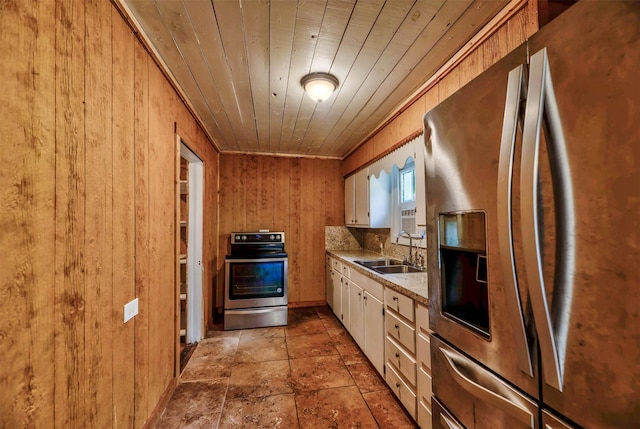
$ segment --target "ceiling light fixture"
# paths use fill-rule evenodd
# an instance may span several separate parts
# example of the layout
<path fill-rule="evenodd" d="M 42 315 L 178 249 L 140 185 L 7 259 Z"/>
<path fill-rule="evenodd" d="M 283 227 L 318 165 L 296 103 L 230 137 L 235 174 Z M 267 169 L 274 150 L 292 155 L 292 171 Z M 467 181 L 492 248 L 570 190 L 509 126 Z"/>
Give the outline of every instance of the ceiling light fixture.
<path fill-rule="evenodd" d="M 302 86 L 310 97 L 317 102 L 321 102 L 330 97 L 339 84 L 339 82 L 337 78 L 330 74 L 321 72 L 316 72 L 305 75 L 300 82 Z"/>

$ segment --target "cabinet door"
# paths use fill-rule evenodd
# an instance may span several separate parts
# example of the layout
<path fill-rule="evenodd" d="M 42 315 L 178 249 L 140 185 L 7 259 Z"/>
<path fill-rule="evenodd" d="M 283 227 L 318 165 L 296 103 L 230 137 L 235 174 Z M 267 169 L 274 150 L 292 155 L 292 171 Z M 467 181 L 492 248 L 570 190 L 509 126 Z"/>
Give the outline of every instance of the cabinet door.
<path fill-rule="evenodd" d="M 384 365 L 384 332 L 385 328 L 384 324 L 383 303 L 375 297 L 364 291 L 364 348 L 365 354 L 370 361 L 382 376 Z"/>
<path fill-rule="evenodd" d="M 355 225 L 362 226 L 369 226 L 369 190 L 368 169 L 366 168 L 359 171 L 354 175 L 355 179 Z"/>
<path fill-rule="evenodd" d="M 349 308 L 349 313 L 350 323 L 349 332 L 358 345 L 362 348 L 364 348 L 363 304 L 363 289 L 351 281 L 349 283 L 349 293 L 350 297 Z"/>
<path fill-rule="evenodd" d="M 333 309 L 333 272 L 330 257 L 325 265 L 326 271 L 325 279 L 326 287 L 326 300 L 328 305 Z"/>
<path fill-rule="evenodd" d="M 349 314 L 350 316 L 349 309 L 350 311 L 349 304 L 349 281 L 343 275 L 341 283 L 341 296 L 342 300 L 341 307 L 342 312 L 340 318 L 345 328 L 348 330 L 350 329 L 350 321 Z"/>
<path fill-rule="evenodd" d="M 342 310 L 342 287 L 341 285 L 342 277 L 340 273 L 334 269 L 332 271 L 333 295 L 333 311 L 337 318 L 341 320 Z"/>
<path fill-rule="evenodd" d="M 356 196 L 355 192 L 356 188 L 355 185 L 356 177 L 357 176 L 353 175 L 346 178 L 345 181 L 345 225 L 355 225 L 356 221 L 355 204 Z"/>

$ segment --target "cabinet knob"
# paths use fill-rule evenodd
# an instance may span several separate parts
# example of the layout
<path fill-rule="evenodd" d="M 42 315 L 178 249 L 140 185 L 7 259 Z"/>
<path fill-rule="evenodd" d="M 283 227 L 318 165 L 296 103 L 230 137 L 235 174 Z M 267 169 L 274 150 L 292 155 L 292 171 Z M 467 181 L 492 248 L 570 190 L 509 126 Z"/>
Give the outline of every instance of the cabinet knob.
<path fill-rule="evenodd" d="M 364 296 L 363 299 L 366 300 L 367 298 L 367 296 Z"/>
<path fill-rule="evenodd" d="M 398 383 L 396 383 L 396 387 L 399 388 L 400 388 L 400 384 Z"/>
<path fill-rule="evenodd" d="M 399 358 L 399 353 L 395 353 L 395 357 L 398 358 Z"/>
<path fill-rule="evenodd" d="M 398 297 L 397 296 L 393 296 L 392 300 L 393 298 L 393 301 L 397 301 L 398 299 Z"/>
<path fill-rule="evenodd" d="M 396 330 L 397 329 L 399 328 L 399 325 L 397 324 L 394 325 Z"/>
<path fill-rule="evenodd" d="M 358 293 L 359 298 L 361 295 L 361 293 Z"/>

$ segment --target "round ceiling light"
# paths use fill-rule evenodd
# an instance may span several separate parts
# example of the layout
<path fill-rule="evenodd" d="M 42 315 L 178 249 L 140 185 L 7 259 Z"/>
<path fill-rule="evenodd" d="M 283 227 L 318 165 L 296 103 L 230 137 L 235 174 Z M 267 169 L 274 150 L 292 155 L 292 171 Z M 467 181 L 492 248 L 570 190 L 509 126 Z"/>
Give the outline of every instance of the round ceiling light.
<path fill-rule="evenodd" d="M 329 98 L 337 87 L 339 83 L 338 79 L 332 75 L 327 73 L 318 72 L 312 73 L 306 75 L 302 78 L 300 83 L 310 97 L 317 102 L 321 102 Z"/>

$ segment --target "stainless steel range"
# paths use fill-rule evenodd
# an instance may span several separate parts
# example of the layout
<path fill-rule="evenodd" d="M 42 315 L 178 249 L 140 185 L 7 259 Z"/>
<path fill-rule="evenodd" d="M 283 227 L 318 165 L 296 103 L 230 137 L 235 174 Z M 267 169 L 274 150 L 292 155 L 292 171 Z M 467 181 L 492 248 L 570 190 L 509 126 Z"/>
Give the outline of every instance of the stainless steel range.
<path fill-rule="evenodd" d="M 287 325 L 288 294 L 287 290 L 288 258 L 284 248 L 285 238 L 284 232 L 235 232 L 231 234 L 230 254 L 225 257 L 225 284 L 224 329 L 228 330 Z"/>

